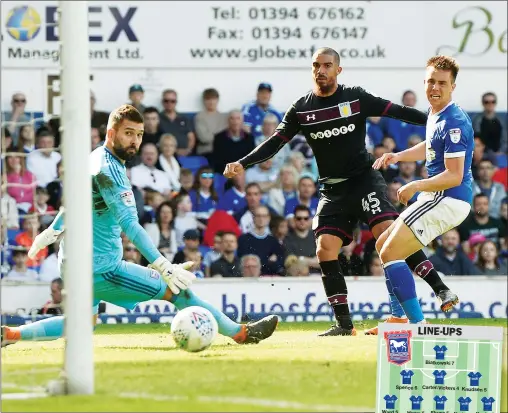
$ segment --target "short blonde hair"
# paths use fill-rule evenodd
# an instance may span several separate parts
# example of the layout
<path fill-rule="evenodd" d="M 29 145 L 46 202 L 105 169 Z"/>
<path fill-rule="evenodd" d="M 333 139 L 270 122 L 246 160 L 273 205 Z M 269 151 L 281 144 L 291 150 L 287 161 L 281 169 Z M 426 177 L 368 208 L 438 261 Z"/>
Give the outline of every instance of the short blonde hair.
<path fill-rule="evenodd" d="M 166 133 L 162 135 L 161 136 L 158 143 L 159 149 L 163 147 L 161 146 L 167 141 L 173 141 L 177 146 L 177 140 L 175 136 L 169 133 Z"/>

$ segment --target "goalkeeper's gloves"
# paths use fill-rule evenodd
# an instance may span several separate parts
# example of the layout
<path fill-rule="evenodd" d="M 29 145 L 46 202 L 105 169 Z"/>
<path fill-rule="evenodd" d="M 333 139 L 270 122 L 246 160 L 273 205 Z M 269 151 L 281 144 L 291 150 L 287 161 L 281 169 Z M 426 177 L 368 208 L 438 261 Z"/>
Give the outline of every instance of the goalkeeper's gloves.
<path fill-rule="evenodd" d="M 60 216 L 64 213 L 63 207 L 58 214 L 47 229 L 42 232 L 35 237 L 28 253 L 28 257 L 31 259 L 34 259 L 40 250 L 57 241 L 58 237 L 65 231 L 53 229 L 58 220 Z"/>
<path fill-rule="evenodd" d="M 172 264 L 164 257 L 158 257 L 153 263 L 148 266 L 158 272 L 174 294 L 179 294 L 181 290 L 187 290 L 196 277 L 193 273 L 188 271 L 186 268 L 190 268 L 192 266 L 192 262 L 179 265 Z"/>

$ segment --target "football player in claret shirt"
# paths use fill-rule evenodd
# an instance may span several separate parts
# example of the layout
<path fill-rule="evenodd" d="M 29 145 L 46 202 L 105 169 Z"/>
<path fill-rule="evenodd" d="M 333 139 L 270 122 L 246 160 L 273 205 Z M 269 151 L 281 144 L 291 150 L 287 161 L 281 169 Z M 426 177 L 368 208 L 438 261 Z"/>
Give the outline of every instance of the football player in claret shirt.
<path fill-rule="evenodd" d="M 359 221 L 366 222 L 377 239 L 391 224 L 399 214 L 387 198 L 387 186 L 380 172 L 372 169 L 373 159 L 365 147 L 366 119 L 373 116 L 386 116 L 424 126 L 428 118 L 426 114 L 415 109 L 395 104 L 374 95 L 359 87 L 353 87 L 337 84 L 337 77 L 342 71 L 339 54 L 331 48 L 319 48 L 312 57 L 313 90 L 293 102 L 274 134 L 239 161 L 226 165 L 224 175 L 229 178 L 241 173 L 244 169 L 273 157 L 282 147 L 301 131 L 315 156 L 320 176 L 320 199 L 313 223 L 313 228 L 317 242 L 317 254 L 322 273 L 322 281 L 328 300 L 335 314 L 336 324 L 323 334 L 329 336 L 356 335 L 349 311 L 347 296 L 348 292 L 338 259 L 340 249 L 352 241 L 354 229 Z M 430 284 L 441 303 L 441 308 L 446 312 L 459 300 L 444 284 L 430 262 L 422 251 L 417 251 L 407 259 L 408 266 Z M 392 307 L 392 316 L 388 321 L 407 322 L 404 312 L 387 281 Z M 370 332 L 377 335 L 377 327 Z"/>
<path fill-rule="evenodd" d="M 431 243 L 437 237 L 461 224 L 468 216 L 471 210 L 472 194 L 472 175 L 471 168 L 474 145 L 474 134 L 470 118 L 466 112 L 452 100 L 452 93 L 455 88 L 459 65 L 453 58 L 446 56 L 434 56 L 428 60 L 425 81 L 427 98 L 430 104 L 426 132 L 426 140 L 407 150 L 397 153 L 386 153 L 376 160 L 373 167 L 377 169 L 401 162 L 411 162 L 425 160 L 429 178 L 411 182 L 398 189 L 398 200 L 406 205 L 416 192 L 421 192 L 416 202 L 409 206 L 382 236 L 377 240 L 376 247 L 394 291 L 411 323 L 424 322 L 424 316 L 416 295 L 414 279 L 409 267 L 404 260 Z"/>

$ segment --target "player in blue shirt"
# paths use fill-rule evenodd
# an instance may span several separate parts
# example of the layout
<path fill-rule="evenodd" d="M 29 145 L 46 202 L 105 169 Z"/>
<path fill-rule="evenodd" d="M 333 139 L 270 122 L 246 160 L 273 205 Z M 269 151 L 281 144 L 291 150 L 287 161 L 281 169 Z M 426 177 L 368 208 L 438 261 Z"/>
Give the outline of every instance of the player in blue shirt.
<path fill-rule="evenodd" d="M 264 118 L 266 114 L 270 113 L 276 116 L 279 122 L 282 120 L 281 114 L 272 107 L 269 103 L 271 98 L 272 86 L 267 83 L 262 83 L 258 85 L 257 100 L 243 106 L 242 110 L 244 117 L 244 125 L 247 126 L 249 132 L 256 138 L 262 135 L 262 127 Z"/>
<path fill-rule="evenodd" d="M 414 374 L 415 373 L 411 370 L 404 370 L 400 372 L 400 374 L 402 377 L 402 384 L 411 384 L 412 378 L 412 377 Z"/>
<path fill-rule="evenodd" d="M 446 371 L 442 370 L 441 371 L 435 370 L 432 374 L 434 375 L 435 379 L 435 384 L 444 384 L 444 378 L 447 374 Z"/>
<path fill-rule="evenodd" d="M 436 345 L 433 349 L 435 351 L 436 355 L 436 360 L 444 360 L 445 358 L 445 354 L 448 349 L 447 348 L 445 345 L 440 346 Z"/>
<path fill-rule="evenodd" d="M 487 412 L 488 411 L 493 411 L 493 404 L 495 401 L 496 400 L 492 397 L 486 398 L 488 397 L 483 397 L 481 400 L 483 404 L 483 410 Z"/>
<path fill-rule="evenodd" d="M 398 189 L 398 198 L 405 206 L 416 192 L 421 192 L 418 200 L 405 210 L 400 216 L 378 240 L 376 246 L 395 295 L 402 306 L 411 323 L 424 322 L 424 316 L 416 295 L 415 284 L 412 274 L 404 259 L 426 246 L 437 237 L 462 223 L 470 213 L 472 196 L 472 178 L 471 167 L 474 144 L 474 135 L 470 117 L 452 99 L 452 93 L 456 86 L 455 82 L 459 69 L 458 63 L 452 57 L 436 56 L 428 60 L 425 81 L 427 99 L 430 104 L 426 133 L 426 141 L 402 152 L 385 154 L 374 163 L 373 167 L 377 169 L 404 161 L 412 162 L 425 159 L 429 178 L 411 182 Z"/>
<path fill-rule="evenodd" d="M 436 395 L 433 399 L 435 402 L 435 409 L 438 410 L 445 410 L 445 402 L 448 400 L 445 395 L 441 396 L 442 397 Z"/>
<path fill-rule="evenodd" d="M 483 375 L 479 372 L 471 372 L 467 374 L 470 379 L 470 386 L 479 386 L 479 381 L 482 376 Z"/>
<path fill-rule="evenodd" d="M 469 411 L 469 404 L 471 403 L 472 399 L 469 397 L 460 397 L 458 400 L 458 401 L 460 405 L 460 411 Z"/>
<path fill-rule="evenodd" d="M 93 210 L 93 287 L 94 293 L 93 308 L 94 322 L 96 322 L 99 302 L 104 301 L 132 310 L 140 302 L 154 299 L 170 301 L 178 309 L 196 305 L 206 308 L 213 314 L 218 323 L 220 333 L 232 338 L 239 343 L 257 342 L 270 336 L 275 329 L 278 321 L 277 316 L 270 316 L 258 322 L 245 325 L 237 324 L 211 305 L 195 296 L 188 288 L 196 276 L 187 270 L 192 263 L 186 263 L 181 266 L 172 264 L 161 254 L 139 222 L 131 185 L 126 174 L 125 162 L 133 158 L 138 152 L 144 132 L 143 117 L 133 106 L 123 105 L 110 114 L 105 144 L 90 153 L 90 172 L 92 180 Z M 53 340 L 63 336 L 64 317 L 60 316 L 43 320 L 16 328 L 2 327 L 2 347 L 20 340 Z M 54 224 L 35 239 L 29 255 L 35 256 L 39 250 L 55 240 L 63 230 L 63 213 L 60 213 Z M 122 260 L 123 250 L 120 234 L 122 230 L 150 263 L 149 268 Z M 59 252 L 59 260 L 61 265 L 64 255 L 64 246 L 62 241 Z"/>
<path fill-rule="evenodd" d="M 396 395 L 391 395 L 393 396 L 388 395 L 385 395 L 384 398 L 385 402 L 386 400 L 385 406 L 386 404 L 386 409 L 394 409 L 396 400 L 398 399 Z"/>
<path fill-rule="evenodd" d="M 420 410 L 421 406 L 421 402 L 424 400 L 422 396 L 419 395 L 419 396 L 412 395 L 409 399 L 412 403 L 412 410 Z"/>

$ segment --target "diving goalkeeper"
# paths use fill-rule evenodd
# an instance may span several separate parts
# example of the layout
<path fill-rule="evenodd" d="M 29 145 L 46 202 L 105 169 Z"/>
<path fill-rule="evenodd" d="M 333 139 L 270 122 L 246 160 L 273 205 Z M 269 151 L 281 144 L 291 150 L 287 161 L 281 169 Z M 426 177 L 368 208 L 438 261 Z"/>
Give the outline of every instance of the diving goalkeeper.
<path fill-rule="evenodd" d="M 167 300 L 180 310 L 190 306 L 200 306 L 209 310 L 218 322 L 219 332 L 241 344 L 256 343 L 271 336 L 277 325 L 278 319 L 274 314 L 259 321 L 241 325 L 233 321 L 213 306 L 197 297 L 189 288 L 196 276 L 187 270 L 192 264 L 173 265 L 160 253 L 138 221 L 137 211 L 131 185 L 126 174 L 125 162 L 133 158 L 137 153 L 141 144 L 144 131 L 143 117 L 133 106 L 123 105 L 112 112 L 109 117 L 105 144 L 90 153 L 90 172 L 92 179 L 93 211 L 93 320 L 95 325 L 97 318 L 99 301 L 105 301 L 131 310 L 140 302 L 151 300 Z M 1 347 L 20 341 L 38 341 L 53 340 L 63 336 L 64 316 L 57 316 L 19 327 L 1 327 Z M 37 236 L 28 255 L 33 257 L 41 249 L 55 241 L 63 231 L 64 212 L 62 209 L 50 227 Z M 122 260 L 123 251 L 120 234 L 122 230 L 151 264 L 148 268 Z M 62 240 L 59 256 L 60 268 L 64 255 L 64 244 Z"/>

